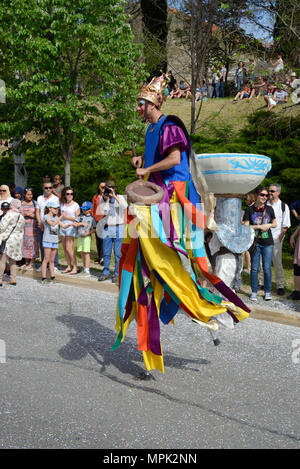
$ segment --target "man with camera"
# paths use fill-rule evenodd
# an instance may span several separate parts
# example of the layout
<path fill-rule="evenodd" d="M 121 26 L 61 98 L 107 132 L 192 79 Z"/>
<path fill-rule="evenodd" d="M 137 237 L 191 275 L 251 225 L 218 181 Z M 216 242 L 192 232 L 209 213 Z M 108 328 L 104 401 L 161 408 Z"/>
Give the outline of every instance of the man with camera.
<path fill-rule="evenodd" d="M 125 226 L 125 216 L 127 207 L 127 203 L 122 195 L 117 195 L 115 191 L 115 182 L 112 180 L 106 182 L 102 199 L 100 203 L 100 211 L 104 216 L 101 222 L 101 236 L 103 239 L 103 249 L 104 269 L 98 280 L 101 281 L 107 280 L 111 278 L 113 283 L 118 283 L 118 272 L 120 257 L 121 247 L 123 239 Z M 114 274 L 110 276 L 110 265 L 112 249 L 114 245 L 114 251 L 115 263 Z M 98 235 L 100 231 L 97 229 Z"/>

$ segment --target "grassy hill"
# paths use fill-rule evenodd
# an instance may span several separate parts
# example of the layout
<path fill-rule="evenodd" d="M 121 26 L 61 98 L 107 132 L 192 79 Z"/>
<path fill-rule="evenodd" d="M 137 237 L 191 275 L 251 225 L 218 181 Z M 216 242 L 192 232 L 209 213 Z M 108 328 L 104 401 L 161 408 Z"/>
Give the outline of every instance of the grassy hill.
<path fill-rule="evenodd" d="M 265 100 L 261 97 L 257 99 L 255 98 L 250 101 L 243 99 L 234 104 L 232 98 L 210 99 L 203 101 L 200 116 L 197 125 L 196 135 L 204 130 L 208 132 L 212 132 L 214 127 L 218 128 L 227 127 L 231 127 L 231 132 L 236 133 L 247 125 L 247 118 L 253 113 L 259 110 L 266 110 Z M 191 105 L 190 100 L 184 99 L 167 99 L 162 108 L 163 114 L 174 114 L 181 118 L 190 131 L 191 113 Z M 299 106 L 289 107 L 292 103 L 290 102 L 286 105 L 278 105 L 272 112 L 276 114 L 280 113 L 287 117 L 296 115 L 299 111 Z M 197 103 L 197 111 L 201 104 Z"/>

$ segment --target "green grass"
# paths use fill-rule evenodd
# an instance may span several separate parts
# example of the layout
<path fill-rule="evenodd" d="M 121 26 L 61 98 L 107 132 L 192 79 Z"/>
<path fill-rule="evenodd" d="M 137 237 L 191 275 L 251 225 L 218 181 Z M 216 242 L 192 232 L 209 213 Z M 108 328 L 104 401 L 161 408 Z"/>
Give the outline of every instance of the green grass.
<path fill-rule="evenodd" d="M 232 98 L 209 99 L 203 102 L 201 112 L 196 127 L 196 134 L 202 134 L 203 130 L 209 133 L 213 127 L 226 127 L 230 128 L 231 132 L 236 133 L 247 125 L 247 117 L 251 114 L 261 109 L 266 109 L 266 104 L 263 98 L 261 97 L 257 99 L 253 98 L 249 103 L 246 99 L 240 100 L 235 104 L 232 102 Z M 176 115 L 182 119 L 190 132 L 191 112 L 191 104 L 190 100 L 182 99 L 167 99 L 162 106 L 162 113 Z M 294 115 L 299 111 L 298 106 L 285 109 L 293 103 L 290 102 L 286 105 L 277 105 L 272 112 L 277 113 L 284 113 L 284 117 Z M 197 101 L 195 109 L 199 109 L 200 104 Z"/>

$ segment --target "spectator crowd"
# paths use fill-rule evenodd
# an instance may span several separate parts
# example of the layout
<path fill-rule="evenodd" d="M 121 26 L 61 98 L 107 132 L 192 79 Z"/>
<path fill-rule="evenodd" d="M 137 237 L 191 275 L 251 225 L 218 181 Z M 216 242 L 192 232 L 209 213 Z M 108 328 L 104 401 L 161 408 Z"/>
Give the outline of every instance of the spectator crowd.
<path fill-rule="evenodd" d="M 92 201 L 85 201 L 81 204 L 77 203 L 75 193 L 71 186 L 65 187 L 59 174 L 52 179 L 49 175 L 45 175 L 42 184 L 42 194 L 35 199 L 32 187 L 24 188 L 4 185 L 0 185 L 0 286 L 3 286 L 3 275 L 6 271 L 10 276 L 7 285 L 16 285 L 16 275 L 17 267 L 27 270 L 41 270 L 41 283 L 55 282 L 55 274 L 90 276 L 91 252 L 92 236 L 95 236 L 98 258 L 94 261 L 102 268 L 98 281 L 110 280 L 114 283 L 118 283 L 118 272 L 121 248 L 125 227 L 127 203 L 124 197 L 118 194 L 113 180 L 99 182 L 98 193 L 93 196 Z M 250 300 L 256 301 L 259 288 L 265 290 L 265 301 L 272 300 L 272 263 L 274 267 L 277 295 L 285 296 L 284 271 L 282 264 L 282 252 L 283 240 L 291 226 L 290 211 L 296 220 L 300 224 L 300 200 L 293 202 L 290 207 L 280 199 L 281 185 L 273 183 L 267 188 L 260 186 L 254 191 L 246 195 L 244 200 L 247 207 L 242 218 L 242 223 L 249 225 L 255 230 L 254 244 L 244 255 L 245 273 L 250 274 L 251 292 Z M 294 300 L 300 300 L 300 225 L 290 238 L 290 244 L 294 251 L 293 267 L 294 279 L 294 290 L 287 298 Z M 60 271 L 58 251 L 59 241 L 61 242 L 67 266 Z M 214 269 L 214 258 L 210 254 L 209 244 L 211 237 L 206 232 L 205 245 L 210 263 Z M 75 248 L 82 258 L 82 266 L 79 272 Z M 112 250 L 114 254 L 113 273 L 111 269 Z M 47 267 L 51 278 L 47 280 Z M 41 265 L 35 263 L 40 257 Z"/>
<path fill-rule="evenodd" d="M 279 53 L 275 61 L 270 61 L 271 68 L 259 73 L 256 72 L 256 66 L 255 61 L 252 57 L 247 65 L 241 60 L 234 71 L 233 82 L 232 81 L 233 89 L 229 85 L 227 68 L 222 64 L 212 65 L 210 69 L 210 80 L 204 81 L 196 84 L 195 97 L 195 101 L 207 101 L 208 98 L 225 98 L 225 85 L 227 82 L 227 89 L 234 94 L 233 103 L 243 100 L 248 103 L 253 99 L 263 98 L 268 111 L 271 111 L 275 106 L 286 103 L 291 94 L 295 100 L 300 100 L 300 79 L 297 79 L 296 73 L 292 71 L 285 71 L 282 55 Z M 171 70 L 166 75 L 169 81 L 166 90 L 167 99 L 192 98 L 192 92 L 190 84 L 181 79 L 178 84 Z"/>
<path fill-rule="evenodd" d="M 0 286 L 3 286 L 3 276 L 5 272 L 9 274 L 10 278 L 7 285 L 16 285 L 16 276 L 17 266 L 24 270 L 39 270 L 42 275 L 41 283 L 55 282 L 55 274 L 79 275 L 90 278 L 91 250 L 92 236 L 95 234 L 98 257 L 95 262 L 104 269 L 98 279 L 100 281 L 111 279 L 113 283 L 118 283 L 118 270 L 122 240 L 124 233 L 127 204 L 123 196 L 117 194 L 114 181 L 99 182 L 98 193 L 93 196 L 92 201 L 85 201 L 80 204 L 76 202 L 76 196 L 72 187 L 63 185 L 63 179 L 61 175 L 55 175 L 53 179 L 47 173 L 42 180 L 41 194 L 36 198 L 31 187 L 24 188 L 4 185 L 0 185 Z M 67 266 L 60 271 L 58 251 L 59 243 L 61 243 Z M 82 267 L 79 271 L 75 249 L 82 259 Z M 113 249 L 114 255 L 114 270 L 111 276 L 110 268 Z M 47 268 L 50 273 L 50 279 L 47 279 Z M 36 263 L 39 258 L 42 264 Z"/>

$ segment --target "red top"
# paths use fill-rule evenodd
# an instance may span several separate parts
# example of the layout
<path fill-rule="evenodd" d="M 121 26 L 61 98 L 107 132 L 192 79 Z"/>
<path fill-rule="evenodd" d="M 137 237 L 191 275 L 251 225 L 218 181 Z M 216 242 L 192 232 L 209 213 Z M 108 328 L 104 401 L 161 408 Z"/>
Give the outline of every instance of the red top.
<path fill-rule="evenodd" d="M 94 195 L 92 199 L 92 209 L 91 213 L 95 220 L 97 222 L 102 219 L 104 215 L 100 213 L 100 205 L 101 197 L 98 193 L 98 195 Z"/>

